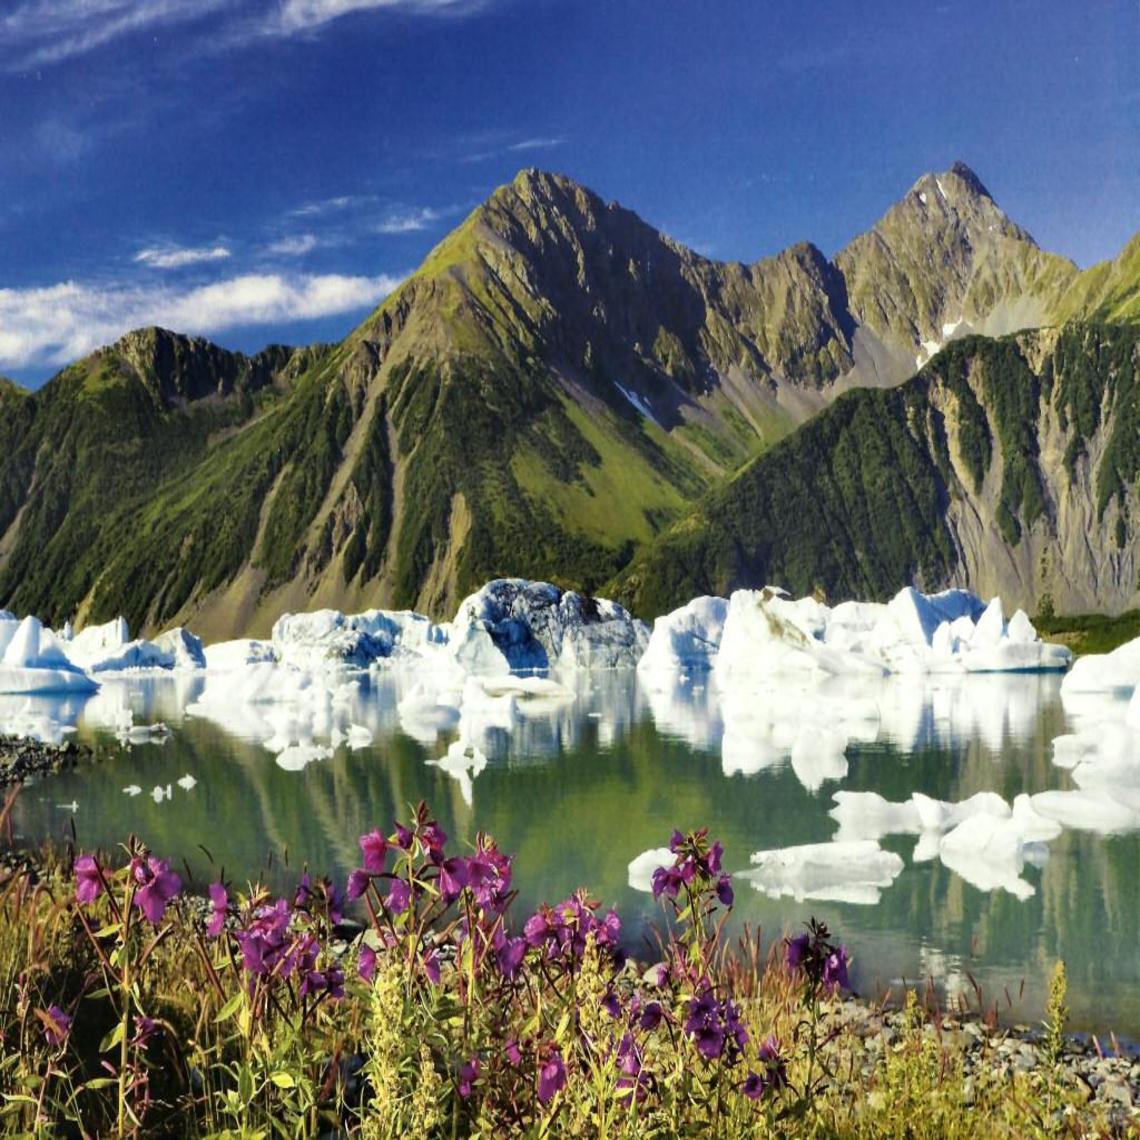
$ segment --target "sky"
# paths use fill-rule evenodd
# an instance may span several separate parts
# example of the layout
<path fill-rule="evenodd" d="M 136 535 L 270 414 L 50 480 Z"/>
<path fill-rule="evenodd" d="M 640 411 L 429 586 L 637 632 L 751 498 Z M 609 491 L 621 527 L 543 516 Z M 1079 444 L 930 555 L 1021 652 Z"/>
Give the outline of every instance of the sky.
<path fill-rule="evenodd" d="M 527 165 L 566 173 L 710 257 L 750 262 L 803 239 L 831 254 L 872 223 L 924 173 L 966 160 L 1008 213 L 1047 247 L 1085 265 L 1113 256 L 1140 227 L 1140 0 L 968 0 L 961 2 L 805 0 L 2 0 L 0 12 L 0 372 L 34 388 L 67 362 L 135 327 L 156 323 L 250 352 L 269 344 L 339 339 L 421 262 L 429 250 L 489 193 Z"/>

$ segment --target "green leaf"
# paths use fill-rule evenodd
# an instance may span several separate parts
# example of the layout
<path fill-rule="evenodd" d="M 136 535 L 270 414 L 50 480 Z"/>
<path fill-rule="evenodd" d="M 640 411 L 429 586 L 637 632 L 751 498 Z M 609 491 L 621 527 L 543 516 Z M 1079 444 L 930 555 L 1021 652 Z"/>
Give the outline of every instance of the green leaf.
<path fill-rule="evenodd" d="M 121 1043 L 124 1035 L 124 1026 L 122 1022 L 118 1022 L 104 1037 L 101 1041 L 99 1047 L 99 1052 L 103 1053 L 111 1050 Z"/>
<path fill-rule="evenodd" d="M 296 1087 L 296 1082 L 292 1075 L 284 1071 L 278 1071 L 270 1074 L 270 1079 L 275 1086 L 282 1089 L 291 1089 Z"/>
<path fill-rule="evenodd" d="M 236 1013 L 242 1002 L 243 994 L 239 991 L 226 1002 L 214 1019 L 214 1023 L 220 1023 L 229 1019 Z"/>

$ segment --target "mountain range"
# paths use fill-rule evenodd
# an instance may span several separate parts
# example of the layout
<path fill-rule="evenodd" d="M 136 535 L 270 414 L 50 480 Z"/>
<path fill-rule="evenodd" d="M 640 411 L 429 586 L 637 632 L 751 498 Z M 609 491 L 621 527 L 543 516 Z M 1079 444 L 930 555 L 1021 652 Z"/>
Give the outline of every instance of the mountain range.
<path fill-rule="evenodd" d="M 1029 608 L 1121 610 L 1137 602 L 1137 478 L 1140 473 L 1140 235 L 1115 260 L 1084 270 L 1042 248 L 1000 209 L 977 176 L 962 164 L 924 177 L 872 227 L 831 258 L 807 242 L 749 265 L 708 260 L 565 177 L 529 169 L 497 191 L 431 252 L 422 266 L 341 343 L 244 355 L 162 329 L 140 330 L 66 368 L 35 393 L 0 379 L 0 606 L 82 624 L 122 613 L 142 631 L 182 623 L 211 638 L 265 632 L 279 612 L 318 607 L 408 607 L 447 616 L 467 591 L 493 576 L 525 575 L 619 596 L 645 617 L 699 594 L 769 581 L 839 597 L 880 597 L 911 581 L 928 588 L 961 583 Z"/>

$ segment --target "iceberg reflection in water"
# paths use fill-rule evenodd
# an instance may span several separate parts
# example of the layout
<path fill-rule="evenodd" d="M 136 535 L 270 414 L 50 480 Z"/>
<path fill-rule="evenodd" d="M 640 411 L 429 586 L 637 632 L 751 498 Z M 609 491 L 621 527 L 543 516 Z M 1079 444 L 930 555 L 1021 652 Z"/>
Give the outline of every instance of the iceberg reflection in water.
<path fill-rule="evenodd" d="M 708 826 L 727 846 L 727 868 L 738 876 L 737 916 L 774 934 L 817 913 L 854 945 L 865 989 L 948 962 L 947 985 L 969 972 L 994 993 L 1025 978 L 1030 988 L 1017 1016 L 1035 1017 L 1041 963 L 1063 954 L 1069 966 L 1075 1019 L 1140 1033 L 1140 909 L 1135 904 L 1135 869 L 1140 861 L 1140 731 L 1129 724 L 1127 696 L 1062 692 L 1059 675 L 927 675 L 842 677 L 820 672 L 718 685 L 714 672 L 591 671 L 556 678 L 446 676 L 420 668 L 282 670 L 245 649 L 227 670 L 103 680 L 95 695 L 0 697 L 0 731 L 30 724 L 96 745 L 100 762 L 24 790 L 15 824 L 28 837 L 77 833 L 83 845 L 112 845 L 134 830 L 160 851 L 187 856 L 202 881 L 224 869 L 239 884 L 274 856 L 270 877 L 286 883 L 303 862 L 345 874 L 358 860 L 354 837 L 426 798 L 461 844 L 486 829 L 516 854 L 523 905 L 563 896 L 583 883 L 624 911 L 631 937 L 660 914 L 647 890 L 656 851 L 674 827 Z"/>

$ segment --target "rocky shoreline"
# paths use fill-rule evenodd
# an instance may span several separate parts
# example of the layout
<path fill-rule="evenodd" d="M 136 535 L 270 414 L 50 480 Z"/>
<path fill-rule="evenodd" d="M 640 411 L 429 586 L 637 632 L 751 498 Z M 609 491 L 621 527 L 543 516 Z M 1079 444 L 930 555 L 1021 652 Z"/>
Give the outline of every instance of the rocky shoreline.
<path fill-rule="evenodd" d="M 1140 1133 L 1140 1053 L 1111 1039 L 1111 1047 L 1094 1036 L 1066 1034 L 1056 1064 L 1049 1061 L 1043 1028 L 1020 1024 L 994 1026 L 978 1015 L 926 1014 L 917 1028 L 906 1010 L 876 1006 L 854 997 L 834 1004 L 826 1016 L 826 1028 L 849 1036 L 863 1092 L 868 1098 L 883 1097 L 883 1091 L 875 1088 L 872 1076 L 888 1054 L 905 1050 L 907 1042 L 936 1043 L 952 1061 L 960 1062 L 964 1078 L 962 1089 L 965 1106 L 970 1106 L 980 1081 L 1012 1086 L 1017 1077 L 1051 1079 L 1068 1092 L 1073 1103 L 1064 1113 L 1075 1124 L 1088 1128 L 1095 1117 L 1102 1128 L 1106 1122 L 1111 1136 L 1131 1136 Z"/>
<path fill-rule="evenodd" d="M 29 778 L 56 774 L 73 768 L 83 761 L 90 760 L 94 755 L 94 750 L 89 746 L 72 741 L 57 745 L 44 743 L 28 738 L 0 736 L 0 788 L 22 783 Z"/>

